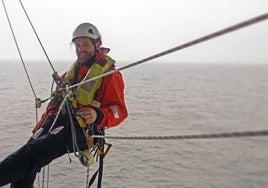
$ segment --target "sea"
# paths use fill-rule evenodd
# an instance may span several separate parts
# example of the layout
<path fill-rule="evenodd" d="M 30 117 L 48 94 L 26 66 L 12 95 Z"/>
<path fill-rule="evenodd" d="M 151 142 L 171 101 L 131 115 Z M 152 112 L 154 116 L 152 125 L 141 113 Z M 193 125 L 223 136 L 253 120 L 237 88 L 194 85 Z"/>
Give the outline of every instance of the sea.
<path fill-rule="evenodd" d="M 230 63 L 190 63 L 148 62 L 122 71 L 125 84 L 125 98 L 129 114 L 128 118 L 118 126 L 106 130 L 106 136 L 169 136 L 199 134 L 210 134 L 228 132 L 239 132 L 261 130 L 268 130 L 268 63 L 261 64 L 253 63 L 243 64 L 238 62 Z M 217 138 L 211 139 L 195 139 L 125 140 L 105 139 L 112 147 L 104 159 L 104 166 L 102 187 L 107 188 L 261 188 L 268 188 L 268 136 L 253 136 L 251 137 Z M 29 138 L 36 119 L 33 90 L 41 100 L 50 96 L 52 82 L 52 70 L 46 61 L 35 61 L 25 62 L 27 72 L 34 89 L 32 90 L 26 76 L 22 63 L 12 60 L 0 61 L 0 95 L 1 99 L 0 128 L 0 161 L 22 146 Z M 70 162 L 67 154 L 55 160 L 45 168 L 45 175 L 41 172 L 35 183 L 36 187 L 64 188 L 68 187 L 77 188 L 86 187 L 87 175 L 87 168 L 83 167 L 72 153 Z M 61 74 L 70 66 L 72 62 L 55 61 L 53 67 Z M 96 162 L 89 167 L 89 178 L 93 175 L 99 164 Z M 37 112 L 39 118 L 46 107 L 45 103 Z M 121 67 L 128 63 L 120 62 L 116 66 Z"/>

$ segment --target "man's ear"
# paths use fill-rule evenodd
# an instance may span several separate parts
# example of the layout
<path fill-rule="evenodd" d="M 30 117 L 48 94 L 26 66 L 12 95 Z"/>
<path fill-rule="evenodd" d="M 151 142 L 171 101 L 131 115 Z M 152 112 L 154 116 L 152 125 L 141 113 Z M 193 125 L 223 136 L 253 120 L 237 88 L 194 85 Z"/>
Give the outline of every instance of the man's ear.
<path fill-rule="evenodd" d="M 101 42 L 96 42 L 95 44 L 97 52 L 98 50 L 99 52 L 99 50 L 101 46 Z"/>

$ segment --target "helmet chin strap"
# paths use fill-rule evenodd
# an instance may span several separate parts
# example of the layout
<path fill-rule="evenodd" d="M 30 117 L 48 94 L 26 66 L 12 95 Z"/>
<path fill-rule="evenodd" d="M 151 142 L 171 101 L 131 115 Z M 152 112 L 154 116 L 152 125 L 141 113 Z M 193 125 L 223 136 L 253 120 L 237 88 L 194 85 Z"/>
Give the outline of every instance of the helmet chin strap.
<path fill-rule="evenodd" d="M 95 55 L 98 54 L 101 44 L 101 42 L 97 40 L 91 39 L 91 40 L 93 43 L 95 51 Z"/>

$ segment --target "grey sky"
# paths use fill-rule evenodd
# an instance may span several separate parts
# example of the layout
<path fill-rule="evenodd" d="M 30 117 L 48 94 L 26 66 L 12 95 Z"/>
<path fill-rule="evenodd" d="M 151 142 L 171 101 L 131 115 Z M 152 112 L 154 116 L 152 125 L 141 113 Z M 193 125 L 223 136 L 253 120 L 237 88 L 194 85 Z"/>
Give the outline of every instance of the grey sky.
<path fill-rule="evenodd" d="M 125 61 L 129 63 L 139 60 L 184 43 L 264 13 L 268 12 L 268 0 L 137 0 L 133 1 L 127 0 L 98 0 L 93 1 L 85 0 L 70 0 L 66 1 L 60 0 L 22 0 L 25 7 L 49 56 L 52 61 L 60 60 L 73 61 L 76 57 L 74 49 L 70 44 L 71 36 L 74 29 L 77 25 L 83 22 L 90 22 L 96 25 L 102 34 L 103 38 L 103 46 L 110 47 L 111 49 L 110 55 L 118 61 Z M 158 59 L 156 61 L 190 62 L 227 62 L 238 63 L 236 62 L 268 63 L 268 20 L 263 22 L 259 23 L 212 40 L 174 53 Z M 23 12 L 18 0 L 6 0 L 5 2 L 23 56 L 25 60 L 38 59 L 46 59 Z M 6 18 L 2 4 L 0 5 L 0 38 L 1 42 L 0 47 L 0 59 L 20 59 L 14 43 Z"/>

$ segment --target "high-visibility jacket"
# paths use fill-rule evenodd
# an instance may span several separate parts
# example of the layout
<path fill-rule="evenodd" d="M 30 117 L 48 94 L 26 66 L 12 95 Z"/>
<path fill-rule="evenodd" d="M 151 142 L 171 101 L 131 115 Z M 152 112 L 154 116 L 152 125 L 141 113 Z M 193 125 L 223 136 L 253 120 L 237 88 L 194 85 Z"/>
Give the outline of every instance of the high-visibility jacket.
<path fill-rule="evenodd" d="M 65 74 L 64 79 L 65 83 L 69 84 L 67 85 L 72 85 L 79 82 L 89 80 L 96 77 L 109 71 L 110 67 L 114 66 L 114 60 L 107 56 L 102 55 L 98 55 L 95 59 L 95 63 L 91 60 L 87 61 L 84 66 L 81 65 L 79 61 L 74 62 L 69 71 Z M 99 78 L 88 82 L 86 82 L 82 84 L 77 86 L 75 92 L 72 97 L 68 98 L 74 103 L 78 103 L 85 106 L 92 103 L 93 107 L 95 103 L 93 103 L 95 94 L 97 90 L 100 86 L 102 79 L 103 78 Z M 72 106 L 76 108 L 76 105 Z"/>
<path fill-rule="evenodd" d="M 94 95 L 92 100 L 90 100 L 90 104 L 78 101 L 77 107 L 78 109 L 86 107 L 90 107 L 95 109 L 97 113 L 97 119 L 95 123 L 106 128 L 117 126 L 119 124 L 126 118 L 128 114 L 124 98 L 124 84 L 122 76 L 120 72 L 116 72 L 116 73 L 103 77 L 100 82 L 95 91 L 89 91 L 89 97 L 93 97 L 90 95 Z M 72 81 L 72 84 L 78 83 L 84 79 L 86 75 L 88 75 L 90 68 L 93 68 L 97 64 L 106 66 L 105 61 L 113 61 L 109 56 L 102 54 L 97 54 L 95 60 L 92 65 L 88 66 L 81 64 L 77 61 L 75 67 L 80 67 L 76 70 L 78 70 L 75 80 L 73 78 L 68 72 L 63 75 L 63 79 L 64 78 L 70 77 L 66 80 L 73 80 Z M 34 130 L 37 130 L 47 116 L 55 114 L 57 111 L 59 106 L 57 103 L 56 107 L 51 106 L 53 105 L 48 105 L 46 112 L 42 116 L 41 120 L 37 124 Z M 113 64 L 109 64 L 109 70 L 115 69 Z M 85 96 L 81 97 L 84 98 Z"/>

